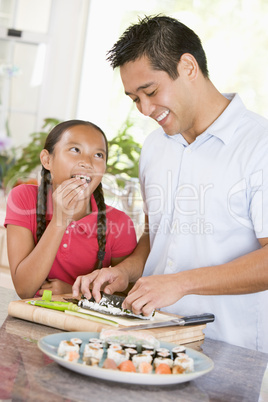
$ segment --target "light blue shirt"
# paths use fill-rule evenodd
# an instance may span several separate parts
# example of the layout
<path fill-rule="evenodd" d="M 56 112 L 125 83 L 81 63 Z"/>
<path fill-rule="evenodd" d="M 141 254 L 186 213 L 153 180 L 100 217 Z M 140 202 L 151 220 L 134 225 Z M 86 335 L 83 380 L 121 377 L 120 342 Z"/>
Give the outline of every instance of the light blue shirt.
<path fill-rule="evenodd" d="M 218 119 L 190 145 L 181 134 L 169 136 L 160 128 L 147 137 L 142 150 L 140 165 L 140 180 L 144 203 L 144 208 L 149 218 L 151 251 L 144 270 L 144 275 L 169 274 L 200 267 L 220 265 L 260 248 L 258 238 L 268 237 L 268 120 L 246 109 L 238 95 L 230 94 L 224 96 L 233 99 Z M 229 296 L 205 296 L 191 295 L 162 310 L 182 315 L 212 312 L 216 317 L 215 323 L 207 325 L 206 336 L 234 344 L 268 352 L 267 319 L 268 291 L 253 294 Z"/>

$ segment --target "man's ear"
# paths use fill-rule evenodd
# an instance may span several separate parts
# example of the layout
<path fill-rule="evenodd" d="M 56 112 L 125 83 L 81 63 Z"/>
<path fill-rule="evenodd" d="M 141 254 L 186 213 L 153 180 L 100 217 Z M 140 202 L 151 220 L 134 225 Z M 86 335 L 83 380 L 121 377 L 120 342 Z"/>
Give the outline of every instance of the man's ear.
<path fill-rule="evenodd" d="M 199 70 L 199 67 L 197 62 L 194 56 L 188 53 L 184 53 L 181 57 L 177 67 L 179 75 L 185 75 L 187 76 L 189 80 L 193 80 L 197 78 Z"/>
<path fill-rule="evenodd" d="M 40 154 L 40 159 L 41 163 L 45 169 L 50 170 L 50 164 L 51 156 L 47 150 L 45 149 L 43 149 Z"/>

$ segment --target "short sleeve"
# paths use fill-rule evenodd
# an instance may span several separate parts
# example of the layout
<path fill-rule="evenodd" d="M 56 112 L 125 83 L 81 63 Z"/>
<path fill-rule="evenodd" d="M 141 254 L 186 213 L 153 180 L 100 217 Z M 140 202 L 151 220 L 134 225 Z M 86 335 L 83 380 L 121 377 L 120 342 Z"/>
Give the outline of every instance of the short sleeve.
<path fill-rule="evenodd" d="M 27 228 L 32 231 L 34 230 L 36 218 L 36 212 L 37 190 L 37 186 L 29 185 L 25 185 L 23 184 L 13 188 L 10 192 L 8 196 L 7 202 L 6 215 L 4 225 L 5 227 L 9 224 L 20 226 Z"/>

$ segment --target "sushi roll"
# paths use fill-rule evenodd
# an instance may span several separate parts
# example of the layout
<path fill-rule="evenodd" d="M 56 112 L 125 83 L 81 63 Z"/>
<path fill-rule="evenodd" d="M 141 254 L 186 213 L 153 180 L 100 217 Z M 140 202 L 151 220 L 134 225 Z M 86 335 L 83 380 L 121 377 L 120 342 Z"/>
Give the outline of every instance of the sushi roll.
<path fill-rule="evenodd" d="M 145 350 L 141 353 L 144 355 L 148 355 L 152 357 L 152 361 L 155 357 L 155 352 L 154 351 L 146 350 Z"/>
<path fill-rule="evenodd" d="M 142 352 L 146 350 L 148 350 L 154 352 L 155 352 L 155 350 L 153 346 L 151 345 L 142 344 L 141 346 L 141 350 Z"/>
<path fill-rule="evenodd" d="M 83 356 L 83 361 L 86 362 L 87 362 L 89 357 L 91 358 L 92 357 L 100 361 L 102 358 L 104 351 L 100 345 L 93 344 L 89 343 L 90 344 L 86 344 L 84 349 Z"/>
<path fill-rule="evenodd" d="M 194 371 L 194 360 L 186 354 L 181 354 L 184 356 L 177 357 L 174 361 L 174 366 L 179 366 L 183 368 L 184 370 L 184 372 L 190 372 Z"/>
<path fill-rule="evenodd" d="M 144 361 L 139 364 L 137 372 L 138 371 L 140 373 L 148 374 L 152 373 L 153 368 L 151 364 L 145 361 Z"/>
<path fill-rule="evenodd" d="M 109 341 L 107 341 L 106 346 L 108 348 L 113 345 L 117 345 L 121 347 L 122 349 L 122 347 L 119 342 Z"/>
<path fill-rule="evenodd" d="M 94 366 L 98 366 L 100 361 L 98 358 L 91 356 L 85 356 L 87 357 L 83 357 L 83 361 L 85 365 Z"/>
<path fill-rule="evenodd" d="M 162 357 L 170 357 L 171 355 L 171 351 L 170 353 L 169 349 L 165 348 L 158 348 L 155 353 L 156 358 L 157 357 L 161 356 Z"/>
<path fill-rule="evenodd" d="M 137 355 L 138 354 L 137 350 L 136 350 L 133 348 L 128 348 L 124 349 L 124 350 L 129 353 L 129 359 L 132 360 L 133 356 Z"/>
<path fill-rule="evenodd" d="M 117 366 L 119 366 L 123 361 L 128 360 L 129 360 L 129 353 L 125 350 L 122 349 L 116 350 L 109 348 L 108 347 L 107 354 L 107 358 L 114 360 Z"/>
<path fill-rule="evenodd" d="M 59 345 L 57 352 L 59 356 L 64 357 L 67 353 L 71 351 L 79 353 L 79 346 L 76 344 L 70 341 L 64 340 L 62 340 Z"/>
<path fill-rule="evenodd" d="M 114 360 L 112 359 L 106 358 L 103 363 L 102 369 L 103 368 L 105 369 L 118 370 L 117 366 Z"/>
<path fill-rule="evenodd" d="M 171 374 L 172 372 L 171 373 L 171 368 L 169 367 L 170 366 L 164 363 L 160 363 L 162 364 L 158 365 L 155 371 L 156 374 Z"/>
<path fill-rule="evenodd" d="M 114 351 L 118 350 L 122 350 L 122 346 L 118 344 L 113 343 L 109 345 L 108 350 L 114 350 Z"/>
<path fill-rule="evenodd" d="M 130 349 L 128 348 L 133 349 L 135 349 L 137 352 L 137 346 L 138 345 L 134 344 L 130 343 L 132 344 L 126 343 L 125 344 L 121 344 L 122 348 L 125 349 Z"/>
<path fill-rule="evenodd" d="M 138 354 L 132 357 L 132 359 L 133 363 L 137 369 L 139 367 L 140 363 L 145 362 L 151 364 L 153 359 L 151 355 L 145 354 Z"/>
<path fill-rule="evenodd" d="M 121 362 L 118 367 L 120 371 L 129 372 L 136 372 L 136 369 L 132 361 L 128 360 L 124 360 L 126 361 Z"/>
<path fill-rule="evenodd" d="M 174 347 L 172 350 L 173 359 L 175 360 L 176 356 L 177 358 L 178 353 L 186 353 L 186 347 L 181 345 Z"/>
<path fill-rule="evenodd" d="M 173 366 L 173 360 L 170 358 L 166 358 L 156 357 L 153 362 L 154 368 L 156 369 L 159 365 L 163 363 L 168 365 L 171 369 Z"/>
<path fill-rule="evenodd" d="M 165 348 L 157 348 L 156 351 L 156 355 L 159 353 L 166 352 L 170 352 L 169 349 Z"/>
<path fill-rule="evenodd" d="M 79 347 L 80 348 L 83 342 L 82 341 L 80 338 L 71 338 L 70 341 L 73 342 L 73 343 L 78 345 Z"/>
<path fill-rule="evenodd" d="M 98 343 L 103 344 L 102 340 L 98 338 L 89 338 L 89 343 Z"/>
<path fill-rule="evenodd" d="M 78 352 L 76 351 L 67 351 L 63 358 L 65 360 L 73 363 L 77 363 L 80 356 Z"/>
<path fill-rule="evenodd" d="M 171 353 L 169 351 L 166 351 L 162 352 L 158 352 L 156 355 L 156 357 L 163 358 L 171 358 Z"/>

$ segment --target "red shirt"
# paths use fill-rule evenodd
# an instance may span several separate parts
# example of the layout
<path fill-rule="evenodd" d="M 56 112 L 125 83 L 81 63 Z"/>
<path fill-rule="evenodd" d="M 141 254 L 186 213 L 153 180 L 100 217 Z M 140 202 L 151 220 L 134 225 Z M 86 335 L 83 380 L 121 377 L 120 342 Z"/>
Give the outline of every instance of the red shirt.
<path fill-rule="evenodd" d="M 80 220 L 71 222 L 64 234 L 55 259 L 48 276 L 49 279 L 59 279 L 72 285 L 77 277 L 92 272 L 97 261 L 98 246 L 97 237 L 97 217 L 98 209 L 93 195 L 91 195 L 91 202 L 92 212 Z M 132 221 L 125 213 L 110 206 L 106 205 L 106 226 L 107 224 L 105 256 L 103 263 L 103 267 L 108 267 L 111 263 L 111 258 L 117 258 L 128 255 L 133 251 L 137 243 L 135 229 Z M 36 244 L 36 230 L 37 226 L 36 215 L 36 209 L 38 186 L 34 185 L 27 185 L 23 184 L 12 189 L 8 197 L 5 223 L 5 227 L 9 224 L 25 227 L 31 231 Z M 52 197 L 49 196 L 47 212 L 47 225 L 50 221 L 52 216 Z"/>

